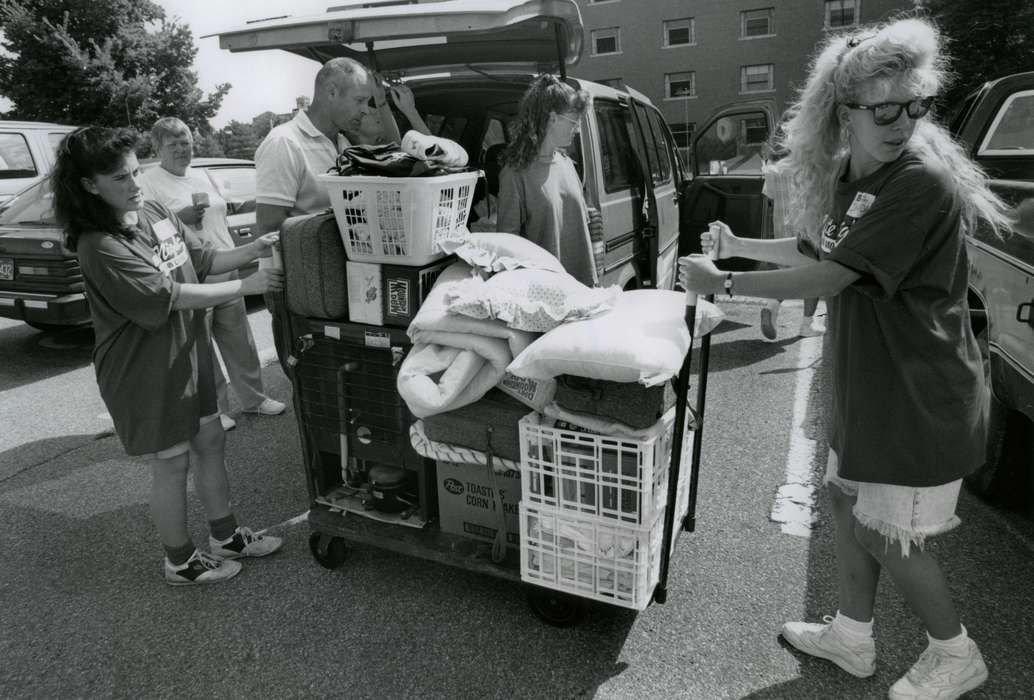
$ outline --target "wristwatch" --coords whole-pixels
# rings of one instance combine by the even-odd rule
[[[729,297],[733,296],[733,272],[727,272],[724,279],[723,285],[724,289]]]

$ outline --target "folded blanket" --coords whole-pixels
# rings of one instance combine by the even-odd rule
[[[409,326],[408,333],[415,345],[400,367],[397,383],[399,393],[414,415],[420,418],[455,409],[477,401],[502,379],[507,365],[538,336],[532,333],[508,328],[503,321],[476,319],[447,313],[443,290],[450,282],[469,277],[472,269],[463,262],[457,262],[443,272]]]

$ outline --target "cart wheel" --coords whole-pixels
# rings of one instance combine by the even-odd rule
[[[529,587],[527,591],[528,602],[533,611],[540,619],[549,624],[558,627],[568,627],[578,624],[586,615],[587,607],[583,599],[575,596],[548,589],[536,587]]]
[[[310,535],[309,544],[312,554],[318,563],[325,568],[331,570],[339,568],[345,561],[347,554],[346,542],[343,538],[330,536],[319,532],[315,532]]]

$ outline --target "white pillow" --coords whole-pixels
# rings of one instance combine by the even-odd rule
[[[519,269],[495,273],[487,281],[475,276],[450,283],[443,288],[447,312],[479,319],[494,319],[504,321],[508,327],[526,331],[544,333],[565,322],[588,319],[610,310],[621,291],[619,287],[589,288],[567,273],[532,269]]]
[[[639,382],[647,386],[657,385],[677,374],[689,346],[690,336],[684,320],[685,293],[659,290],[636,290],[619,294],[612,310],[592,319],[563,324],[545,334],[525,348],[506,369],[518,377],[544,380],[564,374],[620,382]],[[725,317],[717,307],[703,300],[698,300],[695,337],[709,332]]]
[[[551,270],[557,272],[565,271],[559,260],[548,251],[527,239],[515,234],[505,233],[471,233],[468,237],[443,240],[440,246],[445,253],[453,253],[473,267],[489,273],[523,268],[530,269]]]

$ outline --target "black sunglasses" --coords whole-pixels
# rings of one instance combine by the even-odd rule
[[[924,116],[929,112],[934,101],[935,97],[928,97],[918,98],[905,102],[887,102],[870,105],[851,103],[843,103],[846,108],[870,111],[876,125],[888,125],[897,121],[904,109],[910,119],[918,119]]]

